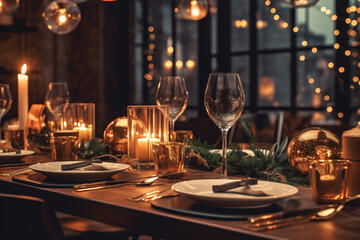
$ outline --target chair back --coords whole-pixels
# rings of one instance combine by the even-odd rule
[[[0,239],[4,240],[31,239],[49,239],[60,240],[64,239],[61,227],[53,211],[49,209],[45,201],[39,198],[0,193]]]

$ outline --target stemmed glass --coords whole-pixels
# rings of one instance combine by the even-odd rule
[[[222,148],[223,152],[222,157],[222,165],[221,178],[227,178],[227,161],[226,157],[227,151],[227,132],[239,118],[243,110],[245,102],[245,97],[242,84],[239,75],[236,73],[210,73],[205,93],[204,100],[205,106],[208,114],[214,123],[220,128],[222,135]]]
[[[157,105],[168,105],[169,107],[170,128],[170,132],[173,132],[176,119],[183,113],[187,106],[188,97],[188,93],[186,87],[184,78],[175,76],[167,76],[161,78],[159,83],[156,95],[156,99]]]
[[[56,123],[55,125],[55,129],[63,129],[61,122],[62,115],[64,110],[68,104],[70,100],[70,97],[67,84],[66,82],[51,82],[49,84],[45,99],[45,103],[50,112],[54,115]]]
[[[12,96],[10,92],[9,85],[7,84],[0,84],[0,141],[1,139],[1,120],[4,115],[10,110],[12,103]]]

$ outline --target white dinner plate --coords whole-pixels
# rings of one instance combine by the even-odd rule
[[[212,190],[212,186],[226,183],[234,181],[238,181],[233,179],[204,179],[202,180],[193,180],[176,183],[172,187],[173,190],[190,198],[199,203],[218,207],[229,208],[233,207],[240,208],[247,208],[262,207],[270,205],[274,202],[297,194],[298,190],[296,187],[289,185],[275,182],[263,181],[259,180],[257,185],[249,186],[254,190],[260,190],[269,196],[252,196],[234,193],[214,193]]]
[[[34,154],[35,152],[31,150],[21,150],[21,153],[11,152],[5,152],[5,153],[0,150],[0,161],[10,161],[17,160],[23,157]]]
[[[57,161],[55,162],[38,163],[29,166],[29,168],[50,178],[55,179],[70,181],[85,181],[106,179],[117,173],[129,168],[129,165],[124,164],[104,162],[102,163],[95,163],[91,166],[83,167],[65,171],[61,171],[61,165],[65,164],[69,164],[79,162],[77,161]]]

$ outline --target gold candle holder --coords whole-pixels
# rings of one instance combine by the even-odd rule
[[[168,142],[169,138],[169,120],[168,116],[169,106],[143,105],[141,106],[128,106],[128,155],[129,164],[133,169],[142,170],[153,170],[154,168],[153,153],[152,144],[156,142]]]
[[[185,146],[189,146],[190,141],[193,139],[193,132],[190,130],[179,130],[175,131],[171,131],[170,134],[170,142],[180,142],[185,144]]]
[[[63,129],[68,130],[74,130],[79,132],[79,141],[86,141],[95,138],[95,103],[70,103],[65,111],[62,124],[63,125]]]
[[[65,160],[77,160],[77,156],[78,144],[79,133],[78,131],[70,130],[65,130],[63,131],[56,131],[52,133],[52,136],[50,140],[52,153],[52,158],[54,161]]]
[[[312,195],[315,202],[322,203],[341,203],[347,198],[349,189],[348,184],[348,180],[349,170],[351,163],[347,160],[340,160],[328,159],[326,160],[314,160],[310,162],[309,169],[310,180]]]
[[[182,172],[184,168],[185,150],[185,146],[183,143],[175,142],[161,142],[157,143],[153,143],[153,152],[154,156],[155,170],[157,174],[161,174],[163,172],[171,173],[178,172]]]
[[[7,148],[18,149],[27,149],[28,144],[27,139],[27,131],[23,129],[19,129],[19,126],[17,125],[9,125],[7,129],[4,132],[5,144]]]

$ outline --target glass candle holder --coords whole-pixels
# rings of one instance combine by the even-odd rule
[[[79,141],[86,141],[95,138],[95,103],[71,103],[64,112],[63,123],[63,128],[67,130],[75,130],[79,132]]]
[[[328,159],[326,160],[314,160],[310,162],[309,169],[310,180],[312,195],[315,202],[322,203],[338,203],[342,202],[347,198],[348,194],[348,180],[349,170],[351,163],[347,160],[340,160]]]
[[[130,166],[134,169],[141,170],[154,170],[154,165],[152,149],[152,144],[156,142],[169,142],[169,106],[143,105],[140,106],[128,106],[127,110],[128,124],[128,158]]]
[[[182,172],[184,168],[185,151],[185,147],[184,143],[174,142],[161,142],[157,143],[153,143],[153,149],[155,168],[156,173],[159,174],[166,171],[167,173]]]
[[[27,134],[26,130],[22,129],[21,128],[20,130],[18,125],[9,125],[7,129],[5,129],[4,134],[5,141],[5,145],[7,148],[18,149],[27,149],[28,145],[27,138]]]
[[[65,160],[77,160],[78,140],[79,136],[79,132],[75,130],[66,130],[62,131],[54,131],[50,140],[52,153],[52,158],[54,161]]]
[[[180,142],[185,144],[185,146],[189,146],[190,141],[193,139],[193,132],[190,130],[176,130],[178,131],[174,131],[170,132],[170,142]]]

